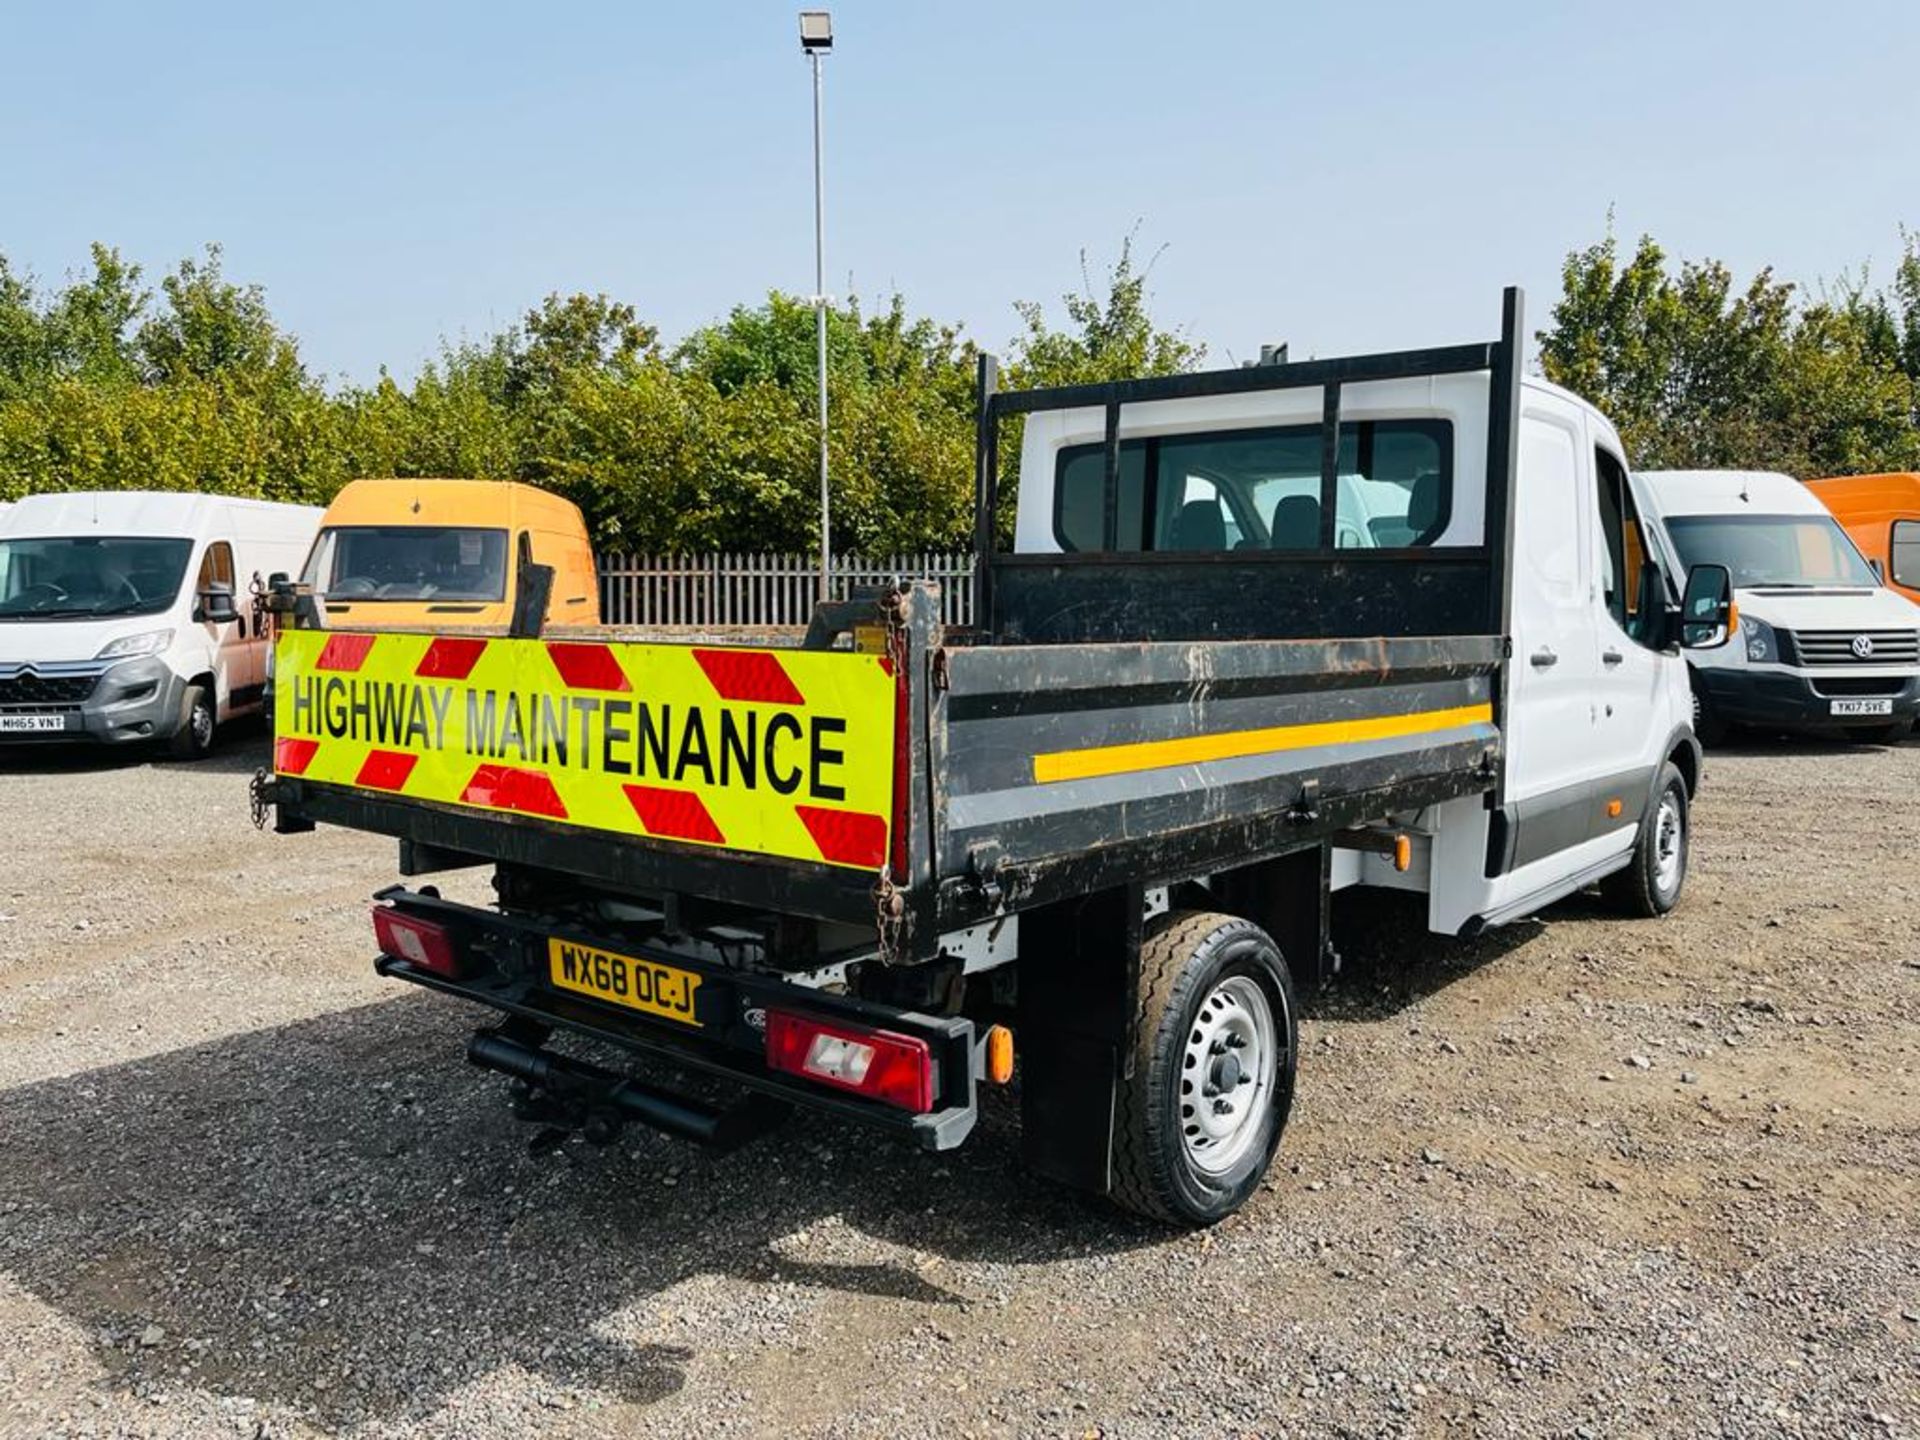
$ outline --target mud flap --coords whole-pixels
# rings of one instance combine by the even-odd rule
[[[1086,1191],[1107,1194],[1111,1183],[1113,1120],[1118,1080],[1131,1055],[1137,1011],[1144,894],[1140,885],[1125,885],[1022,915],[1020,984],[1016,1031],[1021,1055],[1022,1157],[1034,1172]]]

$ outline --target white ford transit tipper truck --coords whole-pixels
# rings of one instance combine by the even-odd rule
[[[1655,917],[1678,902],[1687,873],[1689,801],[1700,775],[1683,646],[1726,643],[1731,593],[1723,567],[1694,571],[1678,607],[1642,541],[1625,452],[1607,419],[1573,395],[1522,375],[1523,307],[1509,291],[1498,341],[1005,394],[983,363],[979,401],[974,624],[950,628],[925,582],[819,605],[805,641],[541,626],[533,613],[509,635],[337,628],[296,594],[277,648],[275,772],[258,786],[284,834],[328,822],[398,837],[403,874],[493,863],[497,903],[483,910],[423,887],[383,889],[373,916],[380,973],[488,1008],[469,1060],[518,1081],[518,1115],[605,1142],[632,1120],[724,1145],[752,1132],[756,1095],[839,1115],[931,1150],[961,1145],[976,1121],[978,1085],[1007,1083],[1020,1053],[1022,1151],[1036,1169],[1163,1219],[1203,1225],[1230,1213],[1259,1185],[1287,1119],[1299,1056],[1295,991],[1338,968],[1327,926],[1329,892],[1366,885],[1423,894],[1428,927],[1450,937],[1515,919],[1596,881],[1626,914]],[[568,1051],[580,1037],[736,1083],[729,1109]],[[999,437],[1024,416],[1012,553],[1002,546]]]
[[[182,758],[200,758],[213,744],[217,723],[260,709],[269,643],[265,612],[253,598],[271,572],[296,570],[312,544],[322,512],[316,508],[187,493],[85,492],[28,496],[0,517],[0,742],[90,741],[111,744],[160,741]]]
[[[1740,471],[1646,471],[1638,476],[1647,492],[1656,543],[1680,566],[1702,563],[1724,564],[1733,575],[1739,624],[1732,644],[1692,655],[1698,733],[1711,744],[1733,724],[1892,742],[1909,732],[1920,709],[1920,607],[1884,585],[1816,494],[1784,474]]]

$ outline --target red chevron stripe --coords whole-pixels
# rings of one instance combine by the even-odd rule
[[[865,812],[837,810],[801,804],[794,808],[824,858],[832,863],[878,870],[887,860],[887,821],[881,816]]]
[[[375,635],[338,633],[329,636],[315,664],[317,669],[347,672],[354,672],[360,669],[376,639]]]
[[[354,784],[360,787],[391,791],[397,791],[403,788],[418,759],[416,755],[403,752],[374,749],[368,755],[357,774]]]
[[[437,637],[431,643],[416,668],[416,677],[462,681],[468,678],[487,647],[488,641],[482,638]]]
[[[274,771],[279,774],[297,776],[304,774],[319,748],[319,740],[294,737],[279,737],[275,739],[274,760]]]
[[[657,787],[628,784],[622,788],[646,831],[653,836],[720,844],[725,843],[725,838],[701,798],[690,792]]]
[[[611,648],[603,644],[554,643],[547,645],[549,654],[564,684],[569,688],[628,693],[632,687]]]
[[[694,656],[712,685],[722,698],[733,701],[803,706],[806,702],[778,657],[767,651],[723,649],[694,649]]]
[[[563,820],[568,818],[566,807],[550,779],[540,772],[493,764],[483,764],[476,769],[460,796],[463,803]]]

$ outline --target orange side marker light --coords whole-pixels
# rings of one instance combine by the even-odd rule
[[[1623,802],[1618,798],[1607,801],[1606,812],[1609,818],[1618,818],[1623,812]]]
[[[996,1024],[988,1029],[985,1040],[986,1064],[986,1079],[995,1084],[1006,1084],[1012,1078],[1014,1062],[1013,1033],[1005,1026]]]
[[[1403,833],[1395,836],[1393,849],[1394,865],[1397,872],[1404,873],[1410,869],[1412,854],[1410,837]]]

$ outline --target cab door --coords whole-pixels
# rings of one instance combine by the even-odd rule
[[[1489,875],[1504,874],[1548,859],[1584,839],[1585,810],[1582,798],[1593,774],[1595,651],[1590,610],[1592,521],[1591,480],[1582,415],[1575,407],[1553,395],[1530,391],[1524,393],[1516,493],[1506,810]]]
[[[1643,594],[1643,566],[1660,564],[1656,548],[1649,544],[1626,466],[1610,434],[1593,434],[1595,528],[1591,552],[1596,578],[1592,642],[1595,652],[1595,723],[1596,791],[1592,827],[1594,835],[1616,834],[1624,847],[1630,843],[1675,719],[1669,693],[1674,661],[1656,647],[1661,635],[1661,616],[1646,611],[1670,599],[1664,569],[1653,592]]]
[[[208,543],[196,577],[193,617],[207,635],[215,681],[216,712],[221,721],[257,702],[264,679],[264,658],[252,637],[249,610],[243,605],[236,585],[233,549],[228,541],[218,540]],[[235,597],[236,620],[221,622],[208,619],[200,598],[211,585],[224,585]]]

